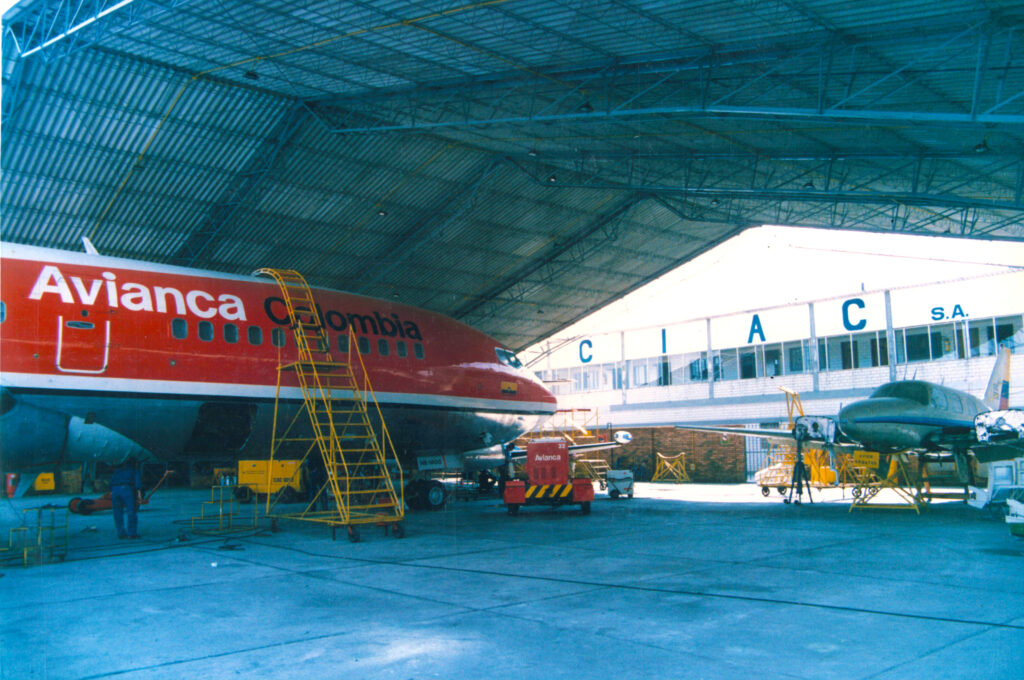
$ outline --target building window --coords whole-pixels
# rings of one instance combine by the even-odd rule
[[[247,337],[249,345],[260,346],[263,341],[262,329],[258,326],[249,326],[247,329]]]
[[[764,358],[763,363],[764,369],[762,374],[766,377],[774,377],[782,375],[782,352],[781,345],[778,344],[764,345],[762,349]]]
[[[968,342],[970,349],[970,355],[973,357],[984,356],[992,356],[995,352],[995,327],[992,319],[977,321],[972,320],[968,322]]]
[[[1024,336],[1021,332],[1024,327],[1021,316],[1012,316],[995,319],[996,334],[996,345],[1005,343],[1010,347],[1011,353],[1017,353],[1023,350]]]
[[[807,340],[800,342],[788,342],[783,344],[783,351],[785,358],[785,370],[787,374],[798,374],[804,372],[805,368],[804,349]]]
[[[738,351],[739,369],[739,375],[741,379],[749,379],[757,377],[756,366],[756,348],[752,347],[743,348]]]
[[[719,381],[734,380],[738,379],[739,375],[739,368],[737,354],[737,350],[733,348],[719,351],[714,357],[715,380]]]
[[[176,339],[186,339],[188,334],[188,325],[186,319],[176,318],[171,321],[171,327],[172,337]]]
[[[906,362],[911,362],[928,361],[930,358],[930,338],[927,326],[905,329]]]

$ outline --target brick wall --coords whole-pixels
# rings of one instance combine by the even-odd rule
[[[730,436],[725,440],[718,434],[689,431],[673,427],[652,428],[629,428],[634,440],[630,444],[611,451],[610,456],[614,467],[623,466],[637,470],[642,464],[643,470],[638,473],[638,480],[647,481],[656,469],[656,451],[670,457],[682,452],[686,453],[686,470],[692,482],[723,483],[740,483],[746,481],[745,444],[743,436]]]

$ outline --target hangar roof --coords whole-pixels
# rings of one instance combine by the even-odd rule
[[[83,234],[108,254],[235,272],[266,266],[299,269],[312,283],[433,308],[475,326],[515,348],[527,347],[751,226],[763,223],[1024,240],[1024,7],[1003,0],[703,0],[479,0],[221,0],[24,0],[3,16],[2,236],[9,241],[76,249]]]

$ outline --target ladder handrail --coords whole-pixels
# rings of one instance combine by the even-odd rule
[[[314,436],[302,459],[304,463],[315,446],[319,447],[324,466],[328,470],[327,481],[318,492],[318,497],[328,485],[335,498],[341,524],[350,524],[353,519],[350,511],[370,506],[350,504],[349,498],[368,491],[353,488],[353,481],[379,478],[372,475],[353,476],[351,468],[378,467],[386,481],[386,488],[374,489],[373,493],[386,493],[388,500],[371,507],[393,507],[398,521],[404,516],[404,489],[400,483],[397,493],[389,471],[389,457],[393,461],[401,481],[402,470],[368,374],[352,328],[348,329],[349,358],[354,351],[363,375],[361,382],[353,372],[354,361],[339,362],[331,355],[329,339],[311,290],[302,275],[295,271],[262,268],[253,273],[271,276],[280,287],[298,352],[297,361],[280,364],[278,368],[278,387],[275,401],[274,444],[271,453],[272,458],[285,439],[277,439],[277,422],[282,370],[294,370],[303,396],[304,408],[309,417]],[[380,423],[381,435],[377,433],[369,417],[366,394],[370,395]],[[347,449],[356,460],[348,461],[343,441],[365,440],[366,446]],[[336,407],[343,401],[352,403],[352,410],[341,410]],[[286,429],[286,436],[303,410],[299,410]],[[365,433],[357,435],[346,434],[350,428],[361,428]],[[352,383],[339,386],[340,381]]]

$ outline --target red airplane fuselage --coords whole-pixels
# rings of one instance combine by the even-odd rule
[[[279,366],[298,357],[277,283],[261,279],[4,243],[1,248],[0,379],[3,395],[0,411],[0,466],[7,470],[43,468],[61,461],[98,460],[115,463],[132,454],[166,459],[268,456]],[[347,346],[351,330],[401,459],[459,455],[509,442],[555,411],[556,399],[508,350],[486,335],[442,315],[406,305],[334,291],[313,291],[335,357],[357,348]],[[302,400],[294,376],[284,372],[281,394],[294,411]]]

